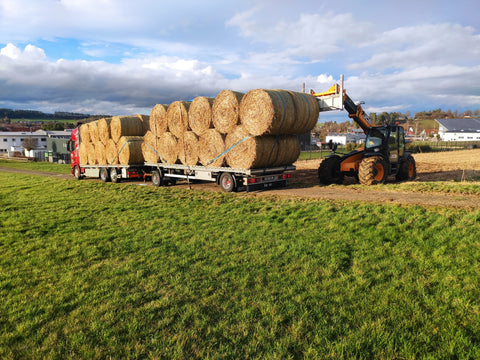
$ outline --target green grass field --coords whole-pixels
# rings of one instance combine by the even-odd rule
[[[480,267],[480,212],[440,208],[251,197],[244,194],[208,193],[170,188],[64,180],[0,172],[0,358],[13,359],[33,358],[62,359],[66,358],[229,359],[334,359],[342,358],[379,359],[480,359]]]

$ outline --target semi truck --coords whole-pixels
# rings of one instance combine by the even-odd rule
[[[79,147],[81,142],[80,132],[78,126],[72,132],[68,145],[70,153],[72,175],[79,180],[85,177],[99,178],[104,182],[110,182],[117,183],[125,179],[150,180],[154,186],[176,185],[177,180],[216,182],[224,192],[241,191],[250,191],[267,189],[275,187],[286,187],[293,171],[297,168],[293,165],[289,165],[256,169],[237,169],[229,167],[214,167],[197,165],[193,166],[180,164],[154,163],[142,162],[144,163],[123,165],[119,164],[100,164],[92,165],[80,163]]]

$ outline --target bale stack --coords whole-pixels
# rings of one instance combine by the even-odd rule
[[[142,151],[142,147],[144,131],[144,124],[148,123],[149,117],[144,115],[137,115],[135,116],[116,116],[112,118],[105,118],[86,124],[80,125],[80,137],[81,139],[79,151],[81,164],[92,165],[105,165],[120,164],[124,165],[139,164],[144,162]]]
[[[168,105],[157,105],[151,110],[149,129],[144,139],[143,151],[145,159],[158,159],[165,164],[181,163],[185,165],[200,165],[212,167],[229,166],[234,168],[245,169],[289,165],[296,161],[300,153],[300,144],[296,135],[310,132],[318,121],[319,107],[316,99],[308,94],[284,90],[276,90],[254,89],[245,94],[224,89],[213,99],[205,97],[196,97],[192,102],[176,101]]]

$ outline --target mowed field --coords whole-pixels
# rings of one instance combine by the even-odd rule
[[[392,204],[380,202],[329,200],[271,195],[228,194],[203,190],[199,188],[136,186],[129,183],[109,184],[0,172],[0,358],[13,359],[29,358],[264,359],[393,359],[442,358],[480,359],[480,209]],[[405,196],[423,192],[479,195],[477,182],[457,182],[452,179],[421,181],[422,176],[435,173],[426,166],[446,166],[437,155],[428,162],[416,154],[420,180],[411,183],[389,184],[378,188],[388,191],[395,186],[413,191]],[[457,160],[450,167],[436,173],[480,169]],[[343,189],[370,192],[356,185],[344,185]],[[342,186],[333,186],[331,190],[342,191]]]

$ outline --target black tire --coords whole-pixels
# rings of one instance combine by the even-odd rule
[[[78,180],[80,180],[82,178],[81,171],[79,166],[75,166],[74,169],[74,177]]]
[[[415,179],[416,177],[416,164],[414,159],[413,156],[409,155],[404,162],[401,163],[398,172],[396,176],[396,180],[399,181],[411,181]]]
[[[103,182],[109,182],[110,180],[110,174],[107,168],[101,168],[100,171],[100,177]]]
[[[384,183],[387,177],[388,173],[387,165],[385,161],[382,157],[378,156],[371,156],[373,157],[364,158],[361,162],[359,168],[359,178],[360,184],[365,185],[374,185]]]
[[[121,178],[117,168],[113,167],[110,171],[110,178],[113,183],[117,183],[120,182],[120,178]]]
[[[220,177],[219,184],[224,192],[232,192],[236,190],[236,182],[234,177],[231,173],[225,172]]]
[[[321,184],[328,185],[335,183],[336,184],[343,184],[344,177],[340,170],[341,160],[339,156],[332,156],[323,160],[320,165],[318,169],[318,176]]]
[[[152,184],[157,187],[164,186],[164,181],[163,172],[160,170],[156,170],[152,171]]]

